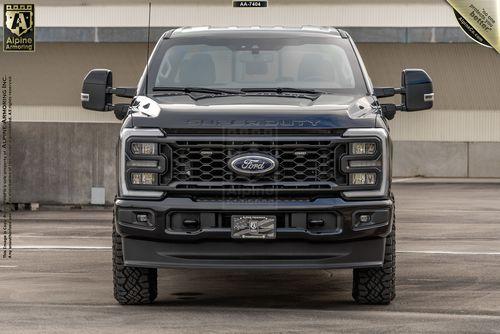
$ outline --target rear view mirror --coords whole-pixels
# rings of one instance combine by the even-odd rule
[[[259,62],[264,63],[268,63],[273,62],[274,57],[272,53],[270,52],[257,52],[259,53],[252,51],[251,53],[247,51],[243,52],[238,55],[238,60],[239,62],[248,63]]]
[[[112,95],[109,91],[112,87],[112,71],[105,69],[95,69],[90,71],[84,79],[81,95],[82,108],[99,111],[108,111],[112,105]]]
[[[407,69],[402,72],[402,87],[404,90],[404,94],[402,94],[402,106],[404,107],[403,111],[413,111],[424,110],[432,108],[434,97],[432,81],[431,79],[425,71],[420,69]]]

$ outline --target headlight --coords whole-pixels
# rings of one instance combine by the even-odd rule
[[[391,152],[390,141],[387,131],[381,128],[353,128],[345,131],[342,137],[352,138],[352,142],[348,145],[348,151],[344,158],[342,165],[342,171],[348,175],[348,184],[352,186],[352,190],[344,191],[343,195],[347,198],[378,197],[386,197],[389,195],[390,175],[390,160]]]
[[[158,198],[162,196],[163,192],[155,189],[159,184],[160,179],[159,175],[165,171],[165,162],[163,157],[159,153],[159,144],[152,142],[157,138],[165,137],[163,133],[160,129],[146,129],[126,128],[121,131],[120,137],[119,176],[119,196],[144,197],[151,197]],[[135,140],[133,139],[129,141],[129,137],[140,137]],[[148,138],[144,137],[152,137],[156,138],[148,142]]]
[[[359,143],[351,143],[350,148],[351,146],[350,152],[351,154],[356,155],[373,155],[376,151],[376,144],[374,143],[361,142]]]
[[[133,142],[131,145],[131,152],[135,155],[156,155],[158,150],[158,145],[155,143],[147,143]]]

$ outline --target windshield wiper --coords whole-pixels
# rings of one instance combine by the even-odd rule
[[[208,98],[222,97],[227,96],[236,95],[240,95],[243,93],[239,90],[217,89],[201,87],[154,87],[152,91],[159,92],[164,92],[159,94],[155,94],[155,96],[164,95],[180,95],[186,94],[187,95],[194,100],[198,100]],[[171,92],[175,92],[174,94]]]
[[[163,87],[159,86],[161,87],[155,87],[154,86],[153,91],[170,91],[183,92],[188,94],[191,93],[198,93],[219,94],[241,94],[240,90],[218,89],[213,88],[197,87]]]
[[[266,96],[267,95],[295,98],[304,98],[309,99],[315,101],[320,95],[328,93],[323,91],[311,89],[305,89],[285,87],[277,87],[275,88],[242,88],[241,91],[248,94],[253,93]]]
[[[293,93],[304,94],[317,95],[326,94],[326,92],[320,90],[310,89],[306,89],[287,87],[268,87],[264,88],[242,88],[241,91],[244,92],[274,92],[279,94],[286,93]]]
[[[166,94],[171,95],[167,92],[176,92],[178,94],[184,94],[189,95],[192,99],[196,100],[208,98],[221,97],[233,95],[254,95],[248,93],[264,93],[261,95],[269,95],[265,93],[276,96],[299,98],[306,98],[311,100],[315,100],[321,95],[327,93],[323,91],[311,89],[305,89],[285,87],[269,88],[242,88],[241,90],[237,89],[232,90],[230,89],[220,89],[200,87],[154,87],[153,92],[165,92],[158,95],[162,95]]]

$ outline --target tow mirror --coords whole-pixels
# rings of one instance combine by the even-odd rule
[[[84,79],[81,95],[81,99],[82,107],[86,109],[100,111],[108,111],[110,106],[112,105],[112,94],[108,93],[108,88],[112,88],[112,71],[105,69],[94,69],[89,72]]]
[[[402,71],[401,82],[401,88],[396,88],[388,87],[374,88],[374,94],[377,98],[381,98],[393,96],[396,94],[401,94],[401,105],[389,104],[381,104],[382,113],[388,120],[393,119],[397,111],[413,111],[424,110],[432,108],[434,99],[432,80],[424,70],[418,69],[406,69]]]
[[[120,115],[123,111],[123,104],[114,105],[112,100],[113,94],[120,97],[133,98],[136,94],[136,88],[121,87],[113,88],[112,85],[112,72],[107,69],[93,69],[88,73],[84,79],[81,95],[81,102],[84,109],[100,111],[120,110]]]
[[[432,108],[434,99],[432,80],[424,70],[416,69],[407,69],[402,72],[402,86],[404,89],[404,94],[402,94],[402,106],[404,106],[403,111],[413,111],[426,110]]]

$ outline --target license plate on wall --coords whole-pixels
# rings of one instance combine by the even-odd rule
[[[232,238],[237,239],[276,239],[276,216],[258,215],[233,215],[231,218],[231,234]]]

